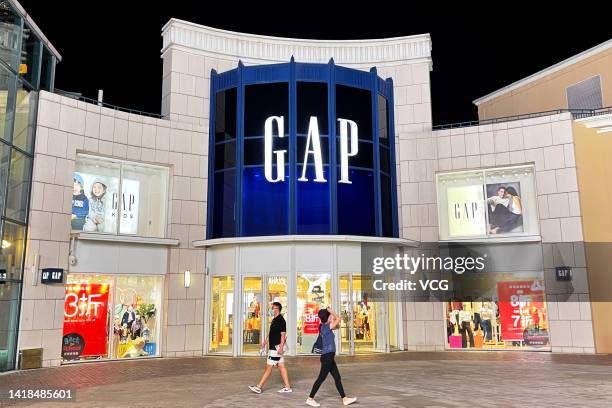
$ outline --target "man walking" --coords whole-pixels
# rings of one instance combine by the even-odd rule
[[[274,317],[271,323],[268,338],[262,344],[262,348],[268,345],[268,355],[264,372],[258,384],[249,386],[249,389],[256,394],[261,394],[263,386],[270,376],[274,366],[278,368],[284,383],[284,387],[277,392],[282,393],[291,393],[292,390],[289,384],[288,374],[285,366],[283,357],[286,340],[286,322],[284,318],[281,314],[282,306],[279,302],[274,302],[272,305]]]

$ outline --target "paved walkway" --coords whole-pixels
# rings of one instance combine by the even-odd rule
[[[448,352],[444,353],[399,353],[337,358],[347,394],[360,397],[355,407],[560,407],[612,407],[612,356],[583,356],[514,352]],[[294,390],[294,394],[277,394],[282,382],[276,372],[260,396],[252,393],[246,387],[259,379],[264,362],[262,358],[203,357],[199,358],[164,359],[82,364],[10,373],[0,375],[0,406],[79,407],[305,407],[304,401],[318,371],[318,359],[305,357],[288,358],[289,373]],[[71,403],[64,401],[24,401],[16,403],[5,398],[7,390],[20,388],[76,389],[76,400]],[[317,399],[324,407],[341,407],[331,376],[320,389]]]

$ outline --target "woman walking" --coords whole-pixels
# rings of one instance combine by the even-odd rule
[[[347,397],[344,391],[340,374],[334,359],[336,350],[335,345],[335,337],[333,331],[339,327],[341,319],[330,307],[319,310],[318,315],[320,322],[320,333],[322,341],[322,353],[320,358],[321,366],[320,373],[313,386],[308,399],[306,400],[306,404],[313,407],[318,407],[321,405],[314,400],[315,394],[330,372],[334,379],[336,387],[345,406],[353,403],[358,399],[355,397]]]

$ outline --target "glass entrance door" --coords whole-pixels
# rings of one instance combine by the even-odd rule
[[[232,336],[234,320],[233,318],[234,302],[234,280],[233,276],[216,276],[212,278],[211,289],[212,296],[210,314],[210,335],[209,352],[214,353],[232,353]]]
[[[387,306],[385,303],[369,301],[362,291],[363,280],[361,275],[340,275],[340,310],[342,321],[340,330],[341,346],[341,352],[348,354],[375,352],[383,352],[388,350],[387,341],[388,324]]]
[[[256,354],[260,347],[262,322],[263,318],[262,314],[263,308],[262,278],[258,276],[256,277],[247,277],[243,278],[243,284],[242,295],[243,301],[242,305],[243,309],[242,336],[242,354]]]
[[[274,302],[279,302],[282,307],[281,314],[287,319],[288,313],[290,313],[291,307],[288,303],[288,279],[286,275],[264,275],[254,276],[246,276],[242,278],[242,286],[241,321],[239,322],[241,329],[241,344],[238,345],[239,354],[246,355],[254,355],[258,353],[260,349],[262,341],[267,337],[272,320],[274,317],[272,306]]]

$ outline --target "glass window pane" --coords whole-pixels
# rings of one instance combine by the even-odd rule
[[[113,277],[101,275],[83,275],[69,274],[65,288],[64,316],[62,346],[61,353],[63,360],[92,360],[109,357],[109,328],[111,315],[110,304],[110,295],[113,284]]]
[[[385,173],[390,174],[391,173],[390,162],[391,162],[390,155],[390,150],[387,148],[381,145],[379,148],[380,158],[380,170]]]
[[[0,214],[4,214],[4,207],[6,188],[6,184],[8,179],[9,171],[9,164],[11,148],[4,144],[5,143],[0,143]]]
[[[16,75],[8,71],[7,69],[0,65],[0,137],[7,141],[11,140],[12,125],[14,116],[14,103],[15,97]]]
[[[323,83],[297,82],[297,133],[307,135],[311,116],[316,116],[320,134],[325,135],[329,134],[328,125],[328,105],[327,84]]]
[[[236,173],[234,169],[221,172],[215,173],[214,180],[213,219],[208,221],[212,223],[212,238],[216,238],[231,237],[235,236],[235,214],[236,192]]]
[[[10,170],[7,194],[5,215],[9,218],[21,221],[25,221],[27,216],[27,212],[29,196],[29,191],[31,183],[32,159],[23,154],[15,149],[12,149],[11,155]]]
[[[265,177],[263,167],[252,167],[243,169],[243,212],[242,216],[243,236],[283,235],[288,233],[289,227],[289,181],[289,175],[288,166],[285,166],[285,180],[278,182],[269,182]]]
[[[236,141],[231,141],[233,142],[222,143],[215,145],[215,163],[214,170],[220,170],[235,167],[236,163]]]
[[[15,369],[15,361],[17,336],[19,304],[20,283],[7,282],[0,285],[0,372]]]
[[[386,237],[393,237],[393,211],[394,211],[392,203],[392,188],[391,179],[388,175],[382,174],[380,176],[381,200],[382,226],[382,235]]]
[[[13,135],[13,144],[18,147],[28,152],[32,152],[35,129],[35,125],[38,93],[33,91],[31,92],[20,83],[18,83],[18,87],[16,95],[16,102]]]
[[[387,107],[387,103],[386,99],[382,96],[378,94],[378,133],[379,143],[388,146],[389,144],[389,133],[388,124]]]
[[[368,140],[372,140],[372,107],[371,92],[367,90],[350,87],[342,85],[336,85],[336,117],[339,118],[352,120],[356,122],[358,126],[359,139]]]
[[[248,354],[255,354],[260,350],[261,336],[262,314],[262,281],[260,277],[245,277],[243,280],[243,288],[242,293],[243,299],[243,329],[242,333],[243,337],[243,353]]]
[[[348,165],[352,167],[360,167],[370,169],[374,169],[373,157],[374,153],[373,144],[369,142],[362,141],[360,140],[358,144],[358,151],[356,155],[348,157]],[[341,163],[341,152],[339,147],[340,145],[340,138],[338,135],[336,143],[336,146],[338,146],[337,153],[337,163]]]
[[[21,32],[21,17],[14,11],[9,2],[3,0],[0,4],[0,46],[2,49],[2,59],[12,68],[17,72],[19,67],[20,50],[18,49]]]
[[[71,223],[73,230],[90,232],[117,233],[117,210],[120,172],[120,162],[86,155],[77,155],[73,180],[72,218]]]
[[[162,315],[161,310],[163,293],[161,277],[141,276],[128,276],[116,276],[116,288],[114,293],[112,357],[117,358],[130,358],[146,356],[159,356],[159,339]]]
[[[338,213],[338,234],[370,236],[376,235],[375,229],[374,192],[374,178],[372,171],[353,169],[349,169],[349,179],[353,184],[338,183],[337,203]]]
[[[270,83],[272,84],[248,85],[245,88],[244,119],[244,133],[245,137],[254,136],[263,136],[265,120],[271,116],[283,116],[285,120],[284,123],[284,131],[287,136],[289,123],[288,116],[288,83]],[[277,134],[275,129],[275,136]]]
[[[330,196],[329,167],[324,165],[323,172],[323,176],[328,182],[323,183],[314,181],[316,176],[314,166],[308,165],[306,173],[307,181],[296,181],[296,188],[297,224],[297,234],[327,234],[331,233],[330,212]],[[298,169],[300,176],[303,168],[299,166]]]
[[[233,276],[218,276],[212,278],[211,297],[210,343],[209,348],[209,352],[221,352],[232,353],[233,316],[234,280]]]
[[[331,305],[331,283],[330,274],[326,273],[312,274],[298,274],[296,291],[297,293],[297,331],[298,335],[297,344],[297,353],[302,354],[310,354],[319,332],[319,324],[318,311],[321,309]]]
[[[152,237],[165,237],[168,172],[168,169],[163,167],[124,163],[122,177],[122,193],[120,201],[120,233]]]
[[[40,53],[43,46],[32,30],[26,23],[24,27],[22,35],[22,44],[21,61],[19,69],[19,74],[35,88],[38,88],[38,82],[40,67]]]
[[[215,103],[215,142],[219,142],[236,138],[236,111],[237,95],[236,88],[232,88],[224,91],[217,92]]]
[[[25,227],[17,224],[5,221],[3,231],[2,242],[0,250],[0,272],[6,272],[6,278],[11,279],[18,280],[22,279],[22,273],[23,259],[25,244]]]
[[[42,59],[39,89],[53,92],[52,86],[53,82],[53,78],[55,62],[54,56],[51,53],[46,47],[43,47],[43,54]]]

